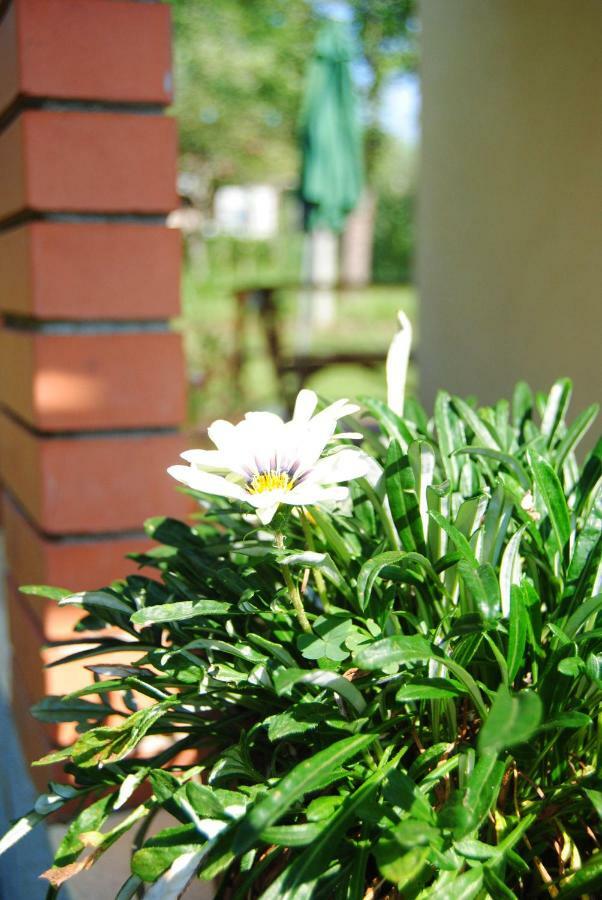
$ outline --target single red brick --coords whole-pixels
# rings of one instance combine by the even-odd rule
[[[186,516],[193,507],[192,500],[175,489],[175,482],[166,474],[166,468],[177,461],[186,441],[180,434],[142,434],[63,438],[47,438],[36,436],[6,415],[0,415],[0,478],[41,530],[53,534],[115,532],[131,529],[138,530],[145,519],[154,515]]]
[[[170,12],[166,5],[95,0],[14,0],[0,27],[0,86],[0,111],[18,94],[66,99],[149,102],[166,104],[171,100]]]
[[[82,540],[50,539],[37,532],[5,493],[3,500],[2,515],[4,524],[7,564],[13,582],[18,586],[26,584],[45,584],[65,588],[73,591],[97,589],[141,570],[133,560],[126,559],[126,553],[143,553],[155,544],[145,537],[122,537]],[[145,569],[142,574],[152,576],[155,570]]]
[[[0,329],[0,403],[39,430],[77,430],[158,427],[180,424],[185,414],[185,390],[184,363],[181,340],[177,334],[162,332],[79,334],[37,334],[9,329]]]
[[[163,116],[139,115],[99,112],[28,110],[20,115],[0,137],[0,171],[2,175],[2,190],[0,194],[0,216],[7,217],[26,209],[71,212],[93,212],[166,213],[176,206],[175,178],[176,174],[176,121]]]
[[[177,231],[159,226],[113,223],[35,222],[0,234],[0,268],[3,284],[0,306],[3,311],[40,318],[81,320],[92,319],[134,320],[164,319],[176,316],[179,311],[180,236]]]

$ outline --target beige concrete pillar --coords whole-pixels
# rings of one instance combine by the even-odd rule
[[[421,303],[420,375],[423,398],[429,405],[439,386],[489,402],[509,392],[520,377],[543,390],[558,376],[569,375],[575,382],[575,410],[602,397],[602,0],[422,0],[423,122],[418,268]]]

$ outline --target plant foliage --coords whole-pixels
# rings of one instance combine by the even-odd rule
[[[363,446],[381,466],[381,477],[352,483],[349,508],[292,515],[278,524],[287,538],[284,550],[226,501],[212,501],[193,526],[161,517],[146,524],[157,548],[137,557],[142,572],[97,591],[73,595],[41,587],[27,590],[82,607],[84,614],[70,660],[104,656],[107,664],[92,666],[95,683],[68,696],[46,698],[32,710],[41,721],[76,721],[80,735],[74,744],[38,763],[63,762],[70,783],[54,784],[2,840],[3,850],[67,801],[80,800],[47,878],[54,886],[101,860],[103,851],[135,829],[130,877],[118,897],[177,898],[192,878],[217,879],[217,898],[299,900],[306,898],[426,897],[431,898],[593,897],[602,890],[602,856],[599,851],[602,781],[597,773],[602,682],[602,439],[579,466],[574,449],[596,415],[594,407],[567,423],[570,383],[560,380],[545,397],[519,383],[511,401],[484,408],[441,392],[432,419],[413,401],[401,419],[381,403],[364,398],[365,415],[348,424],[365,435]],[[300,587],[312,633],[302,632],[291,607],[283,571]],[[172,826],[157,832],[151,822],[161,808],[173,818]],[[130,803],[125,818],[105,826],[111,813]]]

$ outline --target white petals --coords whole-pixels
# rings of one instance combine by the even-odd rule
[[[274,516],[278,508],[278,504],[273,504],[273,505],[264,507],[260,509],[257,509],[256,513],[258,517],[262,524],[266,525],[270,523]]]
[[[224,420],[215,420],[208,429],[208,436],[218,449],[226,452],[236,440],[236,430],[234,425]]]
[[[313,414],[318,402],[317,394],[313,391],[308,389],[302,389],[299,393],[296,399],[293,415],[293,420],[297,422],[308,422]]]
[[[365,454],[349,448],[341,450],[321,459],[316,463],[308,477],[308,481],[324,483],[337,483],[363,477],[369,472],[369,462]]]
[[[213,450],[193,449],[182,453],[181,458],[193,465],[208,469],[221,470],[228,471],[231,467],[227,456],[219,450]]]
[[[326,488],[316,484],[311,485],[301,485],[289,492],[284,499],[284,502],[289,505],[311,505],[322,502],[339,502],[345,500],[348,495],[348,489],[345,487],[330,487]]]
[[[180,482],[197,491],[240,500],[245,500],[247,496],[246,492],[241,486],[234,483],[221,476],[202,471],[191,466],[174,465],[168,468],[168,474]]]

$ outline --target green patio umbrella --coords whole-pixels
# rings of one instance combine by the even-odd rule
[[[307,85],[301,116],[302,173],[300,190],[306,213],[305,219],[307,231],[319,228],[339,232],[343,229],[346,217],[357,205],[362,189],[362,156],[357,108],[349,70],[351,51],[348,29],[342,22],[329,21],[320,30],[309,67]]]

